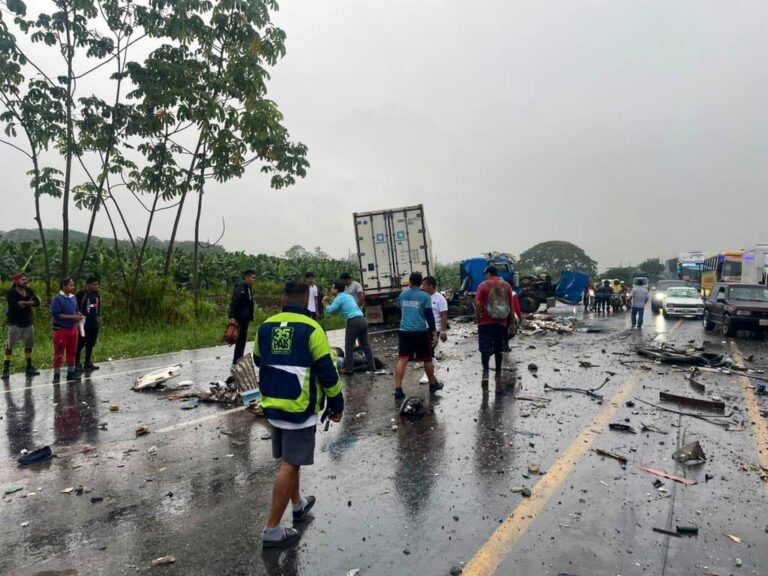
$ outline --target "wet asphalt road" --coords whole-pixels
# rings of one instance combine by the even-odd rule
[[[401,574],[444,575],[457,566],[466,574],[625,575],[768,574],[768,485],[760,479],[760,464],[768,466],[765,419],[758,413],[768,402],[748,389],[754,380],[707,373],[698,378],[734,412],[732,432],[700,420],[624,403],[634,397],[658,404],[660,389],[697,397],[683,375],[664,365],[637,365],[634,345],[654,338],[684,347],[709,341],[708,350],[756,356],[751,367],[768,367],[765,343],[747,338],[726,342],[720,334],[705,334],[699,322],[647,316],[643,332],[629,330],[627,313],[604,318],[587,315],[586,322],[610,329],[596,334],[518,336],[499,387],[482,392],[473,326],[455,324],[437,373],[446,389],[430,401],[434,412],[416,421],[400,421],[392,394],[393,376],[346,378],[347,411],[342,422],[318,434],[316,464],[303,470],[302,492],[318,496],[313,520],[304,526],[301,542],[290,551],[262,553],[259,536],[267,514],[275,472],[266,423],[237,408],[207,404],[186,412],[162,392],[138,393],[129,390],[136,376],[167,364],[184,363],[180,380],[190,379],[202,386],[227,376],[230,349],[217,348],[105,365],[82,384],[51,386],[48,372],[28,382],[16,375],[0,392],[0,423],[6,434],[0,442],[0,488],[22,487],[0,501],[0,574],[25,575],[72,569],[71,574],[166,574],[345,575],[357,568],[360,576]],[[47,463],[21,469],[14,461],[20,449],[50,444],[58,457]],[[669,458],[674,448],[699,439],[709,461],[687,468]],[[614,373],[602,389],[603,403],[577,393],[546,392],[543,385],[594,388],[604,382],[607,370]],[[661,492],[651,484],[657,477],[636,468],[641,464],[699,481],[691,487],[664,478]],[[634,434],[609,430],[607,423],[651,424],[667,432]],[[699,536],[678,538],[651,531],[683,525],[698,525]],[[377,355],[394,368],[392,337],[376,338]],[[408,394],[425,395],[418,370],[410,370],[405,385]],[[625,454],[628,465],[594,454],[593,447]],[[151,567],[153,558],[174,555],[175,565]],[[135,428],[148,425],[151,434],[136,439]],[[61,493],[65,488],[83,486],[83,495]],[[515,395],[546,398],[550,402],[515,399]],[[531,499],[517,492],[523,486],[533,489]],[[580,368],[578,360],[588,360],[598,367]],[[542,474],[528,473],[529,465],[539,465]],[[119,412],[109,412],[111,402],[119,403]],[[527,364],[539,366],[534,377]]]

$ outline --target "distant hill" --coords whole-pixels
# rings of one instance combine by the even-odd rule
[[[15,229],[5,232],[0,230],[0,241],[19,243],[32,242],[39,241],[39,231],[36,229]],[[45,229],[46,240],[60,242],[63,235],[63,231],[59,229]],[[86,242],[87,234],[76,230],[70,230],[70,242],[74,244],[82,243]],[[148,240],[148,246],[161,249],[166,249],[168,245],[168,241],[159,239],[151,235]],[[194,251],[194,241],[178,241],[174,243],[178,250],[189,252]],[[204,248],[207,253],[224,253],[227,251],[221,245],[208,248]],[[92,242],[102,241],[110,246],[115,242],[112,238],[93,236]],[[119,240],[121,248],[129,248],[131,243],[127,240]],[[138,244],[141,239],[135,240]]]

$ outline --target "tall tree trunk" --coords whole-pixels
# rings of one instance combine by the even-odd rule
[[[40,206],[40,194],[37,187],[34,192],[35,204],[35,215],[34,219],[37,223],[40,240],[44,258],[46,293],[46,297],[49,301],[52,299],[51,282],[50,256],[42,220]],[[37,153],[33,147],[32,157],[35,174],[39,176],[39,165]]]
[[[124,288],[127,292],[128,286],[128,280],[120,250],[116,228],[106,203],[104,205],[104,209],[108,219],[113,235],[116,257],[123,280]]]
[[[167,278],[169,276],[173,255],[176,237],[184,205],[187,194],[190,188],[190,184],[193,177],[199,152],[205,138],[205,133],[201,132],[194,152],[192,158],[183,187],[182,193],[167,250],[163,272],[163,276]]]
[[[73,65],[74,49],[70,26],[70,12],[65,8],[64,13],[64,22],[66,34],[65,55],[67,66],[66,127],[65,147],[66,153],[64,186],[62,198],[62,265],[61,276],[66,277],[69,272],[69,202],[71,182],[72,162],[74,151],[73,101],[74,81]],[[74,10],[71,16],[75,16]]]
[[[143,272],[142,266],[153,222],[160,196],[159,190],[155,195],[147,223],[147,225],[142,244],[136,259],[136,266],[132,284],[134,289],[136,288]]]
[[[198,203],[195,223],[194,238],[193,261],[194,302],[195,314],[198,318],[200,314],[200,290],[199,267],[199,235],[202,210],[205,179],[205,162],[201,163],[200,178],[200,183],[198,191]],[[204,150],[203,155],[206,155]]]

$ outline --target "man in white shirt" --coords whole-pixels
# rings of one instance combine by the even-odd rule
[[[305,282],[309,287],[309,297],[307,309],[309,310],[313,319],[318,320],[319,300],[319,293],[315,281],[315,275],[312,271],[305,274]]]
[[[345,293],[352,295],[356,300],[359,307],[363,308],[365,301],[364,296],[364,291],[362,286],[359,282],[352,280],[351,275],[345,272],[340,275],[341,282],[345,287]]]
[[[446,299],[441,293],[437,291],[436,280],[434,276],[426,276],[422,282],[421,289],[432,297],[431,298],[437,336],[435,343],[432,349],[433,364],[437,369],[437,364],[434,358],[434,353],[439,342],[447,342],[448,318],[447,312],[448,310],[448,304]],[[428,383],[428,379],[425,373],[420,382],[423,383]]]
[[[632,328],[642,328],[645,306],[649,299],[649,292],[645,287],[645,283],[639,280],[632,291],[631,302],[632,300],[631,319]]]

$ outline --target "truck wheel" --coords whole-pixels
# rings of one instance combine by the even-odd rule
[[[735,335],[735,331],[733,327],[730,315],[726,314],[723,316],[722,327],[722,331],[725,336],[731,336]]]
[[[528,314],[535,313],[539,309],[540,303],[538,299],[535,295],[531,294],[523,294],[520,298],[520,302],[521,308],[523,313]]]
[[[715,325],[715,323],[711,321],[710,317],[708,312],[704,311],[702,318],[703,326],[705,331],[710,331],[714,329]]]

